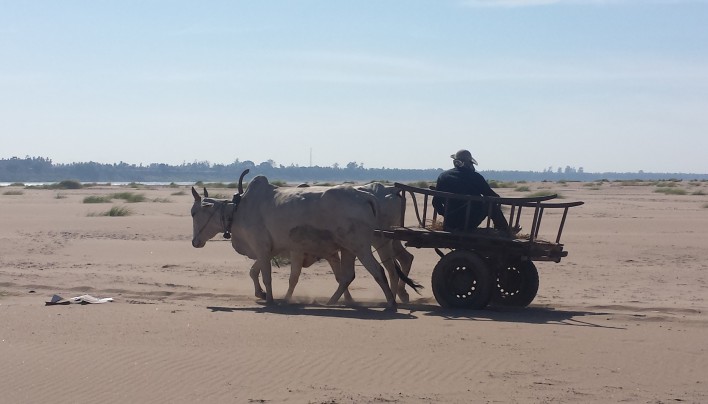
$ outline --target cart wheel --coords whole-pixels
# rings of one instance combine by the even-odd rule
[[[435,267],[432,274],[432,287],[434,296],[440,306],[450,308],[482,309],[487,306],[491,298],[493,283],[488,265],[477,254],[464,250],[456,250],[444,256]]]
[[[526,307],[533,301],[537,293],[539,286],[539,277],[537,269],[532,261],[525,260],[501,267],[497,272],[494,290],[492,298],[492,303],[499,306],[518,307]]]

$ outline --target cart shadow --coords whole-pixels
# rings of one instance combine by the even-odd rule
[[[594,316],[605,316],[613,314],[608,312],[600,312],[556,309],[552,307],[536,306],[521,308],[505,308],[492,306],[482,310],[449,309],[433,306],[427,307],[424,315],[440,317],[450,320],[465,321],[489,321],[500,322],[572,326],[622,330],[627,328],[597,323],[589,320]]]

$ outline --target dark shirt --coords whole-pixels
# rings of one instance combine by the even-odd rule
[[[467,195],[481,195],[498,197],[499,195],[493,191],[482,175],[476,172],[474,169],[466,167],[455,167],[440,174],[437,180],[436,190],[446,192]],[[438,214],[445,216],[444,226],[445,230],[461,230],[465,227],[466,205],[465,201],[434,197],[432,202],[433,206]],[[467,223],[467,228],[470,229],[477,227],[487,214],[487,210],[482,202],[471,202],[470,217]]]

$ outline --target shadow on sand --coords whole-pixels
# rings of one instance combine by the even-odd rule
[[[453,321],[487,321],[517,323],[559,325],[582,327],[593,327],[609,329],[625,329],[623,328],[600,324],[582,319],[586,317],[611,315],[611,313],[596,311],[565,310],[542,306],[534,306],[523,308],[504,308],[491,306],[483,310],[448,309],[430,303],[423,298],[418,301],[399,304],[397,311],[387,310],[383,304],[373,303],[359,303],[352,305],[345,305],[330,306],[318,303],[290,303],[276,300],[275,304],[267,305],[260,301],[261,306],[251,307],[227,307],[211,306],[206,308],[214,312],[246,312],[279,314],[291,316],[309,316],[371,320],[412,320],[422,316],[438,317]]]

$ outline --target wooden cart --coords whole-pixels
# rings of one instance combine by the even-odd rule
[[[410,196],[417,223],[408,225],[402,216],[401,227],[376,230],[380,235],[405,242],[406,246],[418,248],[433,248],[441,257],[432,274],[432,289],[437,302],[444,307],[482,309],[490,303],[497,305],[524,307],[531,303],[535,297],[539,286],[539,277],[534,261],[547,261],[558,262],[568,254],[560,242],[562,233],[570,208],[581,205],[585,202],[555,202],[556,195],[522,198],[468,196],[443,192],[396,183],[396,187],[402,190],[404,209]],[[479,227],[460,231],[443,231],[442,219],[432,207],[432,198],[461,200],[466,207],[469,218],[472,203],[483,203],[490,211],[494,205],[501,206],[508,214],[508,221],[511,229],[529,226],[526,234],[513,234],[514,230],[500,231],[493,228],[489,216]],[[541,227],[545,213],[552,218],[552,236],[550,241],[541,236]]]

